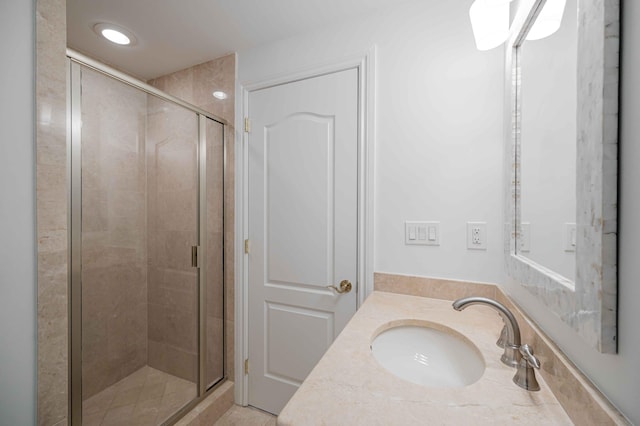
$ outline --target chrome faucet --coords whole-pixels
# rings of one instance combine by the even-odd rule
[[[540,362],[533,354],[533,350],[526,344],[522,345],[519,326],[513,314],[503,305],[492,299],[481,297],[469,297],[459,299],[453,302],[453,309],[460,311],[471,305],[480,304],[489,306],[497,310],[502,318],[505,325],[501,331],[501,335],[497,343],[499,347],[504,347],[504,351],[500,361],[511,367],[517,367],[517,371],[513,379],[514,383],[523,388],[530,391],[536,391],[540,389],[539,385],[535,377],[535,369],[540,369]]]
[[[516,320],[512,313],[503,305],[492,299],[481,297],[469,297],[456,300],[452,305],[455,310],[460,311],[471,305],[480,304],[490,306],[498,311],[504,322],[506,330],[506,338],[504,342],[504,351],[501,360],[504,364],[513,367],[518,367],[521,357],[519,350],[521,343],[520,329]]]

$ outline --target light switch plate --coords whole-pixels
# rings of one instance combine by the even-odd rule
[[[405,221],[405,245],[425,245],[440,246],[440,223],[432,221]]]

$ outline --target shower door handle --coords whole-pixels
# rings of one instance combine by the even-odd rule
[[[192,267],[198,268],[200,267],[199,262],[199,255],[198,257],[199,251],[199,246],[192,246],[191,249],[191,261]]]

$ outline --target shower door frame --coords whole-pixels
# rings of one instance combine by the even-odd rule
[[[201,259],[207,259],[206,241],[207,159],[206,119],[212,120],[222,125],[223,166],[222,175],[222,187],[224,192],[227,163],[226,135],[229,123],[224,119],[212,114],[119,71],[94,60],[71,49],[67,49],[67,85],[68,89],[67,104],[68,211],[69,263],[69,407],[70,426],[82,425],[82,232],[82,193],[81,176],[82,170],[81,83],[81,68],[85,67],[164,100],[178,105],[196,114],[198,129],[197,169],[198,177],[198,201],[197,212],[198,234],[197,256],[198,292],[198,371],[197,396],[167,419],[163,424],[173,424],[226,381],[226,348],[227,344],[225,303],[226,289],[224,263],[224,231],[225,227],[224,212],[222,219],[222,261],[223,289],[222,312],[223,329],[222,378],[208,388],[205,372],[206,362],[207,339],[206,330],[206,269]]]

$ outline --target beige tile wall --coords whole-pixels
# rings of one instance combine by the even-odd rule
[[[224,217],[225,233],[224,237],[225,297],[224,311],[226,318],[226,375],[233,378],[234,334],[234,224],[234,138],[233,140],[235,73],[235,55],[232,54],[183,70],[151,80],[150,84],[172,95],[180,98],[226,120],[229,124],[226,134],[226,171],[224,177]],[[212,356],[208,360],[211,366],[215,364],[215,357],[218,353],[212,345],[217,334],[221,332],[221,313],[219,309],[212,309],[207,311],[207,322],[213,332],[207,350]],[[215,213],[208,216],[213,221],[207,225],[211,235],[210,241],[220,241],[215,234],[221,231],[220,215]],[[228,99],[218,100],[211,95],[214,90],[221,90],[228,94]],[[212,281],[210,294],[215,294],[220,283]],[[209,246],[209,253],[217,257],[215,246]],[[207,300],[207,306],[216,307],[215,301]],[[215,212],[214,206],[209,206],[210,211]],[[214,179],[214,185],[221,180]]]
[[[82,320],[82,384],[83,400],[90,397],[144,366],[147,361],[147,287],[145,127],[147,107],[146,94],[89,69],[82,68]]]
[[[38,0],[36,4],[36,38],[37,42],[36,79],[37,137],[36,141],[37,169],[37,253],[38,341],[37,424],[42,425],[66,424],[68,388],[68,313],[67,280],[68,276],[67,245],[67,195],[66,174],[67,170],[66,117],[66,13],[65,0]]]
[[[374,275],[374,287],[376,291],[381,291],[420,296],[438,299],[453,300],[464,297],[479,296],[490,298],[495,298],[496,288],[495,284],[478,283],[465,281],[434,278],[397,274],[375,272]]]

